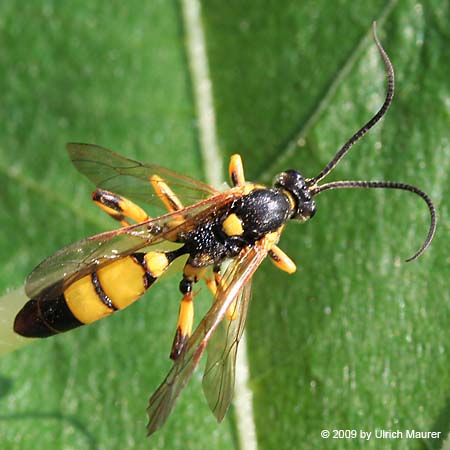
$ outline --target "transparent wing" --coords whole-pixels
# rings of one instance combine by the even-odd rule
[[[172,213],[141,223],[96,235],[82,240],[65,247],[46,259],[33,270],[26,280],[25,289],[28,296],[34,297],[53,285],[65,286],[115,259],[125,256],[147,247],[157,245],[167,241],[173,240],[173,236],[181,232],[186,232],[214,218],[218,210],[241,195],[238,190],[234,189],[222,193],[179,211]]]
[[[126,158],[109,150],[93,144],[69,143],[67,147],[71,160],[77,169],[99,187],[138,201],[143,203],[162,206],[149,181],[152,175],[158,175],[166,181],[185,206],[209,197],[218,193],[216,189],[206,184],[164,168],[155,165],[143,163]]]
[[[236,360],[238,345],[244,329],[251,291],[251,280],[244,285],[238,295],[234,304],[232,304],[230,313],[235,317],[231,320],[225,317],[217,328],[208,345],[207,350],[208,357],[205,372],[203,378],[203,388],[209,407],[220,423],[222,421],[230,405],[234,393]]]
[[[181,391],[191,376],[199,361],[208,343],[224,317],[228,308],[241,292],[263,260],[266,256],[269,246],[264,237],[259,243],[242,251],[238,258],[231,263],[225,274],[223,288],[219,293],[212,306],[205,316],[201,321],[192,335],[164,381],[152,396],[147,410],[149,417],[148,431],[149,435],[158,429],[166,420],[173,407],[176,400]]]

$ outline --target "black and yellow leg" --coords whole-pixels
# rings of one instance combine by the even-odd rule
[[[150,218],[144,210],[134,203],[126,198],[106,190],[98,189],[92,193],[92,199],[95,204],[114,219],[120,222],[123,227],[129,226],[131,224],[126,218],[130,219],[137,223],[144,222]]]
[[[183,205],[174,192],[170,188],[166,182],[160,177],[156,175],[150,177],[150,181],[156,193],[161,200],[169,211],[170,212],[177,211],[183,209]]]
[[[294,273],[297,269],[295,264],[287,254],[283,252],[280,248],[275,245],[273,245],[268,253],[272,261],[278,269],[282,270],[290,274]]]
[[[240,186],[245,184],[245,179],[243,165],[240,155],[235,154],[231,156],[229,167],[229,176],[233,186]]]
[[[171,360],[176,360],[181,353],[184,346],[191,335],[194,317],[194,307],[193,302],[194,294],[192,290],[193,284],[199,281],[203,276],[207,268],[197,268],[192,266],[188,263],[186,263],[183,272],[183,278],[181,281],[179,286],[180,290],[183,295],[180,306],[176,331],[170,355]]]
[[[183,348],[190,336],[192,331],[194,316],[193,294],[192,291],[184,294],[180,304],[177,327],[170,355],[171,360],[176,360],[180,354]]]

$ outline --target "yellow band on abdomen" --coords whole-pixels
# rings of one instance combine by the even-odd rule
[[[103,290],[117,309],[123,309],[138,299],[145,291],[144,279],[145,271],[143,267],[130,256],[128,256],[112,263],[99,269],[97,273],[99,281]]]
[[[83,323],[91,323],[113,313],[117,309],[123,309],[135,301],[145,292],[146,288],[144,278],[145,272],[144,268],[132,256],[128,256],[116,261],[101,268],[95,273],[84,277],[76,281],[65,290],[64,294],[68,307],[76,318]],[[96,276],[96,283],[93,282]]]
[[[93,284],[91,275],[88,275],[76,281],[65,290],[64,295],[67,305],[76,319],[85,324],[90,323],[112,314],[114,310],[108,307],[100,298],[97,293]]]

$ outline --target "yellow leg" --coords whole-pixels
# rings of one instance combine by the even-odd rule
[[[207,279],[206,278],[205,282],[208,288],[215,298],[218,290],[218,286],[216,280],[212,277]]]
[[[283,252],[280,248],[275,245],[273,245],[268,253],[272,261],[275,265],[279,269],[291,274],[295,272],[297,268],[295,264],[288,255]]]
[[[170,212],[177,211],[183,209],[183,205],[174,192],[170,188],[166,182],[160,177],[156,175],[150,177],[150,181],[156,193],[161,200],[169,211]]]
[[[150,218],[144,210],[134,203],[126,198],[106,190],[98,189],[92,193],[92,199],[95,204],[114,219],[120,222],[123,227],[129,226],[130,222],[126,218],[130,219],[137,223],[144,222]]]
[[[205,280],[206,285],[213,295],[216,299],[217,293],[222,289],[222,279],[220,274],[218,271],[214,271],[214,276],[211,277]],[[237,316],[237,311],[235,310],[236,304],[234,300],[228,308],[226,314],[227,319],[231,320],[235,320]]]
[[[229,168],[229,175],[233,186],[240,186],[245,184],[245,179],[243,165],[240,155],[235,154],[231,156]]]
[[[231,321],[231,320],[235,320],[237,317],[236,303],[236,299],[234,299],[231,303],[227,310],[226,315],[227,319]]]
[[[194,315],[193,292],[184,293],[180,306],[178,320],[176,331],[170,355],[171,360],[176,360],[180,354],[185,344],[189,338],[191,334],[193,325]]]
[[[222,285],[222,280],[219,268],[214,268],[213,273],[210,277],[204,279],[207,286],[210,291],[213,294],[214,298],[217,294]]]

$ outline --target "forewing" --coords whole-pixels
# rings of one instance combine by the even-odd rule
[[[65,247],[46,259],[33,270],[26,280],[25,291],[32,298],[51,286],[56,285],[61,287],[65,286],[115,259],[126,256],[139,250],[165,242],[169,236],[180,231],[189,231],[200,224],[210,220],[215,216],[217,210],[240,195],[235,189],[222,193],[179,211],[167,214],[161,217],[127,227],[99,234],[82,240]]]
[[[256,245],[244,249],[236,260],[232,262],[227,270],[228,276],[225,277],[223,288],[210,309],[201,321],[192,335],[164,381],[152,396],[149,403],[148,412],[149,418],[148,431],[149,435],[158,429],[166,420],[173,407],[176,400],[181,391],[191,376],[199,361],[208,343],[224,317],[228,308],[235,298],[239,295],[267,254],[267,245]]]
[[[242,288],[231,307],[230,313],[235,317],[231,320],[226,316],[218,326],[207,347],[207,362],[205,372],[203,378],[203,388],[209,407],[220,423],[222,421],[231,402],[234,393],[236,358],[238,345],[244,329],[251,291],[251,279]]]
[[[91,144],[69,143],[67,147],[71,160],[77,169],[100,188],[111,191],[142,203],[155,205],[163,207],[149,181],[152,175],[158,175],[166,181],[185,206],[192,204],[216,194],[218,191],[210,186],[165,168],[132,160],[99,146]]]
[[[44,260],[31,272],[26,281],[25,291],[28,296],[33,298],[51,286],[56,285],[62,290],[63,286],[67,285],[85,275],[94,271],[101,266],[115,259],[134,252],[157,241],[157,236],[146,230],[145,234],[135,236],[128,233],[130,227],[103,233],[81,240],[63,248]],[[139,223],[139,228],[143,227]]]

